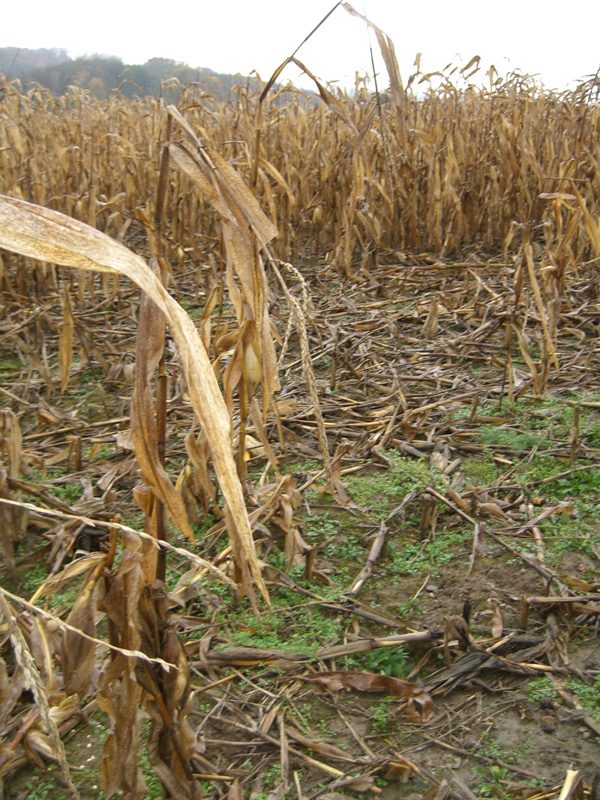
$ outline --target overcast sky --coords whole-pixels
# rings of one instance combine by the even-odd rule
[[[8,1],[3,4],[0,46],[65,48],[71,56],[98,53],[120,56],[125,63],[142,63],[156,55],[221,72],[249,74],[255,69],[265,81],[335,4],[332,0],[183,0],[151,3],[147,0],[104,0],[92,4],[74,0],[30,0],[24,5]],[[394,42],[404,82],[412,72],[416,53],[422,53],[422,72],[442,70],[450,61],[462,67],[475,55],[480,55],[483,71],[493,64],[502,75],[511,69],[538,75],[548,88],[565,88],[571,82],[595,73],[600,65],[600,0],[572,0],[562,3],[534,0],[427,0],[421,3],[398,0],[355,0],[354,7],[382,28]],[[371,72],[368,34],[364,24],[339,7],[296,56],[322,80],[352,86],[355,72]],[[306,85],[293,65],[282,75],[298,85]],[[375,40],[371,35],[377,69],[384,71]]]

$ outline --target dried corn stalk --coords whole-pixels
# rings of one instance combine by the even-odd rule
[[[96,230],[62,214],[12,198],[0,196],[0,246],[26,256],[80,269],[123,274],[135,282],[166,316],[180,355],[182,366],[189,388],[191,402],[209,442],[217,476],[226,502],[228,529],[240,572],[242,589],[254,600],[253,582],[264,596],[268,598],[255,549],[241,486],[231,451],[231,421],[204,346],[191,319],[165,289],[144,261],[122,245]],[[163,492],[160,499],[169,507],[169,498]]]

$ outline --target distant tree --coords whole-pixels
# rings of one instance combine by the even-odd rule
[[[82,88],[91,88],[89,84],[95,78],[99,79],[103,86],[104,96],[119,85],[121,72],[122,74],[124,66],[121,60],[111,56],[98,55],[89,57],[80,57],[73,60],[69,59],[59,64],[32,70],[21,79],[38,82],[56,94],[63,94],[68,85],[76,85]],[[98,84],[94,85],[98,88]]]
[[[8,77],[17,77],[22,78],[24,74],[33,69],[38,68],[42,68],[61,63],[68,60],[68,54],[66,50],[57,48],[46,49],[48,48],[32,49],[13,47],[0,48],[0,72]]]
[[[57,48],[32,50],[15,47],[0,48],[0,73],[9,78],[19,78],[24,85],[34,82],[48,89],[55,95],[63,94],[68,86],[75,85],[90,91],[99,98],[104,99],[112,92],[119,90],[127,97],[151,95],[164,97],[169,102],[177,101],[179,94],[178,86],[193,83],[204,85],[207,92],[219,99],[227,97],[231,92],[247,85],[254,89],[259,87],[257,79],[241,76],[218,73],[206,68],[194,68],[185,63],[166,58],[156,57],[141,65],[126,65],[117,57],[101,54],[97,54],[70,59],[66,50]]]

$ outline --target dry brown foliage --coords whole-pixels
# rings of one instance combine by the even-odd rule
[[[47,557],[53,573],[29,601],[2,589],[1,608],[15,661],[12,692],[0,659],[0,698],[7,731],[23,691],[31,688],[37,707],[0,752],[0,776],[39,753],[57,760],[75,797],[59,735],[85,697],[112,720],[99,773],[107,797],[143,798],[146,791],[138,757],[142,707],[151,722],[147,739],[148,759],[169,797],[199,798],[200,775],[224,781],[231,799],[242,797],[243,772],[220,761],[218,768],[201,752],[189,722],[193,699],[190,660],[194,653],[214,688],[219,668],[293,662],[289,654],[250,648],[211,652],[215,613],[200,644],[183,647],[170,621],[175,605],[185,606],[209,571],[260,611],[256,590],[269,603],[265,573],[275,579],[257,553],[256,536],[270,537],[267,522],[285,533],[284,555],[310,578],[327,583],[314,547],[304,540],[295,516],[307,486],[328,490],[340,505],[353,509],[341,479],[343,459],[359,460],[393,442],[409,454],[425,451],[448,467],[447,451],[434,449],[433,440],[461,449],[439,423],[448,409],[469,401],[475,421],[480,397],[471,383],[459,388],[452,361],[482,350],[489,372],[481,390],[514,400],[528,390],[537,396],[573,366],[560,348],[565,339],[583,341],[589,334],[577,317],[593,289],[600,251],[600,128],[597,79],[558,96],[519,76],[481,88],[444,79],[434,91],[419,72],[403,87],[390,39],[374,29],[390,76],[390,100],[372,99],[359,81],[354,96],[333,92],[314,78],[319,97],[275,87],[280,70],[295,57],[286,60],[258,97],[241,88],[224,103],[194,87],[183,87],[177,108],[151,99],[98,101],[76,87],[63,97],[5,81],[0,92],[0,283],[8,322],[3,332],[29,372],[20,394],[0,386],[9,406],[0,411],[0,545],[10,579],[17,582],[14,546],[32,516],[53,518]],[[53,398],[65,393],[91,361],[122,387],[132,386],[131,411],[100,424],[126,425],[115,436],[123,458],[85,488],[81,502],[67,504],[30,479],[32,468],[64,463],[80,473],[84,422],[56,408]],[[279,749],[286,791],[292,784],[289,755],[329,776],[332,789],[376,790],[372,774],[385,763],[393,774],[416,774],[436,785],[437,798],[458,795],[398,753],[377,759],[364,741],[360,777],[319,759],[353,760],[288,724],[278,698],[258,723],[223,700],[216,720]],[[420,502],[422,539],[436,530],[437,499],[474,527],[473,566],[484,519],[511,520],[512,507],[486,495],[467,497],[448,486],[446,497],[433,489],[409,495],[381,526],[367,563],[347,593],[352,612],[383,624],[395,624],[354,601],[381,554],[389,521],[413,500]],[[432,721],[434,695],[497,657],[479,648],[459,675],[449,670],[429,692],[407,681],[331,669],[299,676],[289,696],[304,682],[335,690],[384,691],[405,701],[401,708],[416,725]],[[170,394],[184,407],[185,464],[176,478],[165,468],[168,334],[174,339]],[[165,513],[191,543],[194,524],[209,511],[219,518],[211,535],[226,528],[230,544],[210,561],[168,541]],[[136,315],[137,343],[98,341],[86,319],[107,301],[127,320]],[[317,257],[324,265],[311,276],[320,288],[334,278],[353,290],[328,297],[327,309],[314,309],[304,275],[292,264]],[[131,492],[145,516],[144,533],[133,531],[114,512],[114,484],[142,479]],[[295,447],[323,461],[323,470],[302,485],[279,471],[279,458]],[[81,590],[67,616],[44,611],[35,604],[74,576],[84,578]],[[374,317],[387,290],[417,293],[410,336],[403,315]],[[18,410],[34,411],[42,434],[51,444],[43,456],[24,446]],[[314,662],[397,643],[384,639],[360,639],[317,651]],[[190,567],[174,593],[165,591],[165,553],[177,553]],[[445,649],[455,637],[466,650],[473,645],[467,616],[447,615]],[[196,324],[174,297],[190,284],[206,301]],[[276,478],[247,484],[246,462],[259,449]],[[102,530],[101,550],[69,561],[81,532],[96,536]],[[436,336],[452,323],[459,327],[439,357]],[[302,380],[282,361],[293,342]],[[567,454],[572,465],[579,447],[577,416]],[[312,364],[330,357],[329,373],[317,381]],[[495,607],[492,636],[500,642],[504,621]],[[279,397],[281,366],[295,396]],[[349,396],[331,397],[347,380],[357,383]],[[460,273],[457,282],[445,278],[450,256]],[[363,319],[347,323],[359,306],[369,310]],[[545,580],[564,585],[543,566]],[[405,637],[432,638],[426,630]],[[519,353],[527,370],[512,363]],[[79,371],[72,365],[79,344]],[[534,529],[543,516],[523,524]],[[277,721],[279,739],[268,733]],[[130,281],[143,291],[132,296]]]

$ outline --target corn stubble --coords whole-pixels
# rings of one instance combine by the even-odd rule
[[[131,420],[135,453],[144,485],[134,491],[146,519],[145,538],[119,524],[110,529],[108,551],[76,562],[86,581],[65,626],[37,623],[35,642],[18,637],[15,602],[2,597],[2,609],[23,665],[24,684],[63,692],[54,706],[88,696],[97,649],[95,611],[100,605],[107,615],[110,659],[100,678],[96,700],[112,721],[100,769],[106,796],[144,797],[145,787],[138,761],[141,705],[153,720],[147,747],[151,763],[170,797],[199,797],[193,770],[194,739],[187,721],[190,705],[189,667],[179,640],[167,625],[166,598],[154,586],[160,573],[163,508],[190,542],[195,537],[189,520],[210,510],[224,516],[235,566],[235,583],[259,611],[256,590],[269,602],[251,532],[265,508],[290,518],[299,496],[287,477],[282,479],[264,427],[279,385],[268,275],[274,276],[291,313],[283,353],[295,323],[309,392],[313,400],[326,476],[331,492],[344,502],[339,472],[341,450],[330,460],[306,334],[308,299],[305,281],[292,264],[300,254],[328,254],[322,275],[365,282],[377,254],[430,251],[441,259],[461,254],[465,248],[501,251],[506,265],[504,391],[513,400],[512,354],[517,346],[527,366],[534,391],[541,394],[558,362],[559,315],[569,303],[569,278],[600,259],[600,173],[598,80],[561,95],[546,93],[522,75],[498,82],[491,69],[488,89],[455,85],[444,75],[436,89],[418,69],[404,87],[390,39],[367,20],[374,30],[390,77],[389,102],[374,101],[359,80],[353,97],[329,90],[293,55],[281,64],[259,97],[239,88],[225,103],[193,86],[183,87],[177,109],[150,98],[127,100],[117,94],[105,103],[76,88],[60,99],[37,87],[23,92],[16,82],[4,82],[0,104],[0,247],[16,256],[0,252],[0,281],[13,299],[50,286],[60,297],[59,355],[60,386],[56,386],[42,356],[13,334],[52,392],[68,388],[78,310],[96,296],[117,298],[126,279],[142,289]],[[189,462],[174,486],[165,468],[161,436],[161,399],[152,397],[152,378],[162,370],[166,325],[173,336],[191,404],[202,429],[185,435]],[[278,478],[249,520],[244,497],[246,432],[250,418]],[[168,291],[189,263],[205,264],[206,306],[197,327]],[[21,433],[14,412],[1,412],[2,469],[0,473],[0,499],[11,501],[7,480],[21,471]],[[20,524],[18,504],[0,502],[1,546],[11,576],[16,576],[12,547]],[[274,82],[289,62],[312,76],[321,102]],[[126,237],[137,246],[141,231],[149,233],[152,258],[149,263],[123,244]],[[45,748],[69,772],[51,721]],[[436,336],[438,305],[433,302],[423,335]],[[296,530],[286,546],[288,555],[307,547]],[[527,347],[533,329],[541,348],[537,362]],[[210,459],[225,502],[221,512],[209,466]],[[222,319],[225,296],[233,306],[234,326]],[[31,664],[30,650],[46,653],[38,673]],[[57,676],[51,653],[62,653],[62,677]],[[48,718],[47,699],[40,698],[40,715]],[[78,269],[68,275],[56,271],[56,264]],[[286,284],[295,280],[302,298]]]

